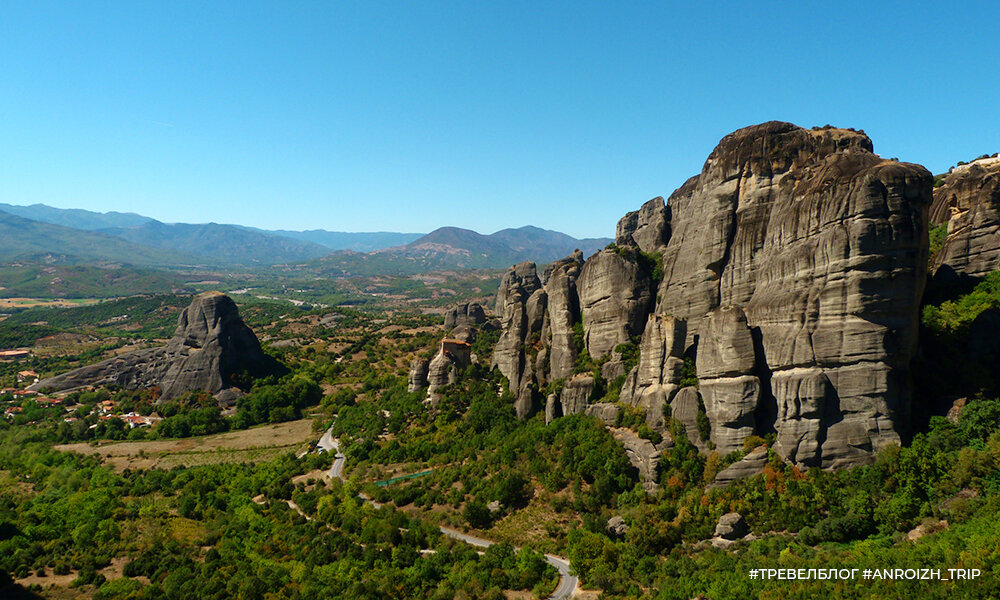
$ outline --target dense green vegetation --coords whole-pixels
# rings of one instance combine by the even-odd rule
[[[906,567],[951,568],[958,566],[986,569],[1000,559],[1000,549],[990,539],[1000,531],[994,516],[1000,507],[1000,401],[983,399],[971,402],[956,425],[937,417],[928,433],[917,435],[910,446],[884,448],[873,465],[829,472],[816,469],[804,473],[773,456],[763,475],[711,492],[683,484],[677,475],[666,475],[666,489],[657,497],[641,498],[625,515],[632,526],[624,540],[613,540],[600,531],[576,531],[569,536],[569,553],[583,579],[601,587],[612,598],[690,598],[702,592],[714,599],[757,597],[810,598],[832,594],[837,598],[958,597],[987,597],[1000,591],[1000,582],[990,575],[976,582],[945,584],[937,581],[829,583],[825,582],[752,581],[747,575],[750,568]],[[718,516],[734,510],[743,514],[757,536],[774,532],[732,552],[699,547],[691,544],[710,535]],[[923,522],[946,529],[913,543],[902,534]],[[667,469],[676,469],[676,456],[671,456]],[[645,596],[638,590],[647,588],[659,590]]]
[[[382,390],[377,402],[367,402],[341,408],[333,431],[346,442],[346,452],[355,470],[376,472],[374,465],[405,464],[433,467],[433,474],[410,483],[368,490],[376,499],[420,507],[449,504],[456,513],[462,507],[470,525],[485,529],[496,519],[527,505],[539,492],[553,494],[565,491],[563,508],[586,512],[596,511],[636,485],[635,472],[608,431],[593,419],[579,415],[562,418],[546,427],[541,417],[518,423],[512,407],[512,397],[495,393],[500,380],[494,375],[480,373],[464,378],[445,392],[435,412],[428,411],[421,401],[421,394],[408,394],[400,381]],[[484,515],[480,507],[497,500],[502,508],[494,514]],[[374,443],[384,431],[393,437],[387,443]]]
[[[74,586],[96,590],[95,599],[318,598],[502,598],[501,589],[551,589],[555,575],[536,552],[513,553],[509,546],[496,546],[480,556],[471,547],[445,539],[436,529],[391,509],[375,510],[357,498],[353,485],[292,482],[290,478],[315,468],[327,468],[329,459],[318,455],[297,462],[291,455],[257,465],[226,465],[116,473],[91,458],[52,451],[29,430],[0,426],[0,473],[6,477],[0,491],[0,571],[23,577],[28,574],[76,574]],[[114,557],[125,558],[124,578],[108,581],[102,571]]]
[[[240,296],[242,314],[290,374],[242,382],[247,390],[233,417],[225,417],[206,394],[193,394],[169,404],[155,404],[155,394],[111,389],[77,393],[75,413],[23,399],[22,412],[0,425],[0,574],[73,573],[79,590],[98,598],[275,597],[500,598],[503,590],[550,591],[556,579],[538,551],[567,555],[586,586],[601,588],[608,599],[805,598],[987,597],[1000,593],[993,568],[998,562],[996,511],[1000,508],[1000,404],[996,381],[1000,360],[1000,274],[993,275],[967,294],[924,308],[921,363],[915,370],[919,396],[969,398],[955,421],[924,415],[912,442],[882,449],[873,464],[842,471],[800,470],[771,453],[763,474],[717,490],[706,488],[720,470],[772,438],[752,438],[741,453],[701,455],[667,414],[672,439],[659,462],[659,491],[647,495],[620,444],[597,419],[575,414],[545,425],[542,414],[519,422],[502,377],[473,364],[429,406],[424,393],[406,392],[406,369],[413,355],[431,356],[443,334],[427,327],[441,318],[408,312],[302,307]],[[291,419],[314,413],[319,430],[331,423],[348,457],[348,484],[290,479],[329,464],[330,456],[284,457],[269,462],[115,473],[94,459],[49,451],[52,441],[161,439],[194,436]],[[186,298],[144,297],[73,309],[34,309],[13,315],[2,333],[35,327],[105,336],[167,337]],[[749,568],[980,568],[987,574],[976,582],[904,581],[754,581]],[[757,539],[724,551],[705,544],[721,515],[732,510],[742,513]],[[472,528],[499,542],[483,556],[438,535],[437,524]],[[156,427],[130,430],[122,421],[99,419],[97,403],[115,399],[117,412],[157,413],[166,418]],[[598,361],[580,351],[576,371],[595,374],[598,395],[612,402],[622,381],[603,381]],[[623,408],[618,423],[657,444],[666,436],[647,427],[640,411]],[[614,348],[626,372],[639,361],[636,341]],[[498,334],[487,329],[473,344],[476,355],[488,358]],[[97,347],[50,361],[95,361],[108,347]],[[606,528],[610,517],[623,516],[628,532],[617,536]],[[359,490],[390,508],[378,512],[356,498]],[[114,557],[126,560],[122,580],[106,568]],[[683,368],[683,385],[698,384],[692,360]],[[141,315],[128,332],[117,316]],[[915,542],[905,536],[919,526],[929,533]]]
[[[921,353],[916,370],[918,399],[922,398],[924,404],[931,404],[936,399],[952,399],[979,395],[1000,396],[1000,271],[987,276],[969,293],[923,308],[921,323]]]
[[[0,281],[4,281],[0,297],[13,298],[21,297],[38,298],[104,298],[138,294],[169,293],[185,287],[181,278],[175,274],[164,271],[136,268],[118,264],[113,264],[102,267],[87,265],[65,265],[18,261],[20,262],[0,265]]]

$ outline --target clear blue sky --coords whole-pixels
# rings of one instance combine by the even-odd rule
[[[1000,3],[746,2],[623,3],[475,2],[167,2],[4,2],[0,7],[0,202],[139,212],[166,221],[239,223],[268,228],[421,231],[449,224],[487,232],[527,223],[579,236],[613,236],[616,220],[651,197],[669,194],[700,167],[721,136],[740,127],[777,118],[799,124],[864,128],[878,152],[942,171],[957,161],[1000,150]]]

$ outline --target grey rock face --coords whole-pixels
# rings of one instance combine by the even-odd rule
[[[556,394],[549,394],[546,399],[545,414],[546,425],[550,424],[553,420],[562,416],[561,404]]]
[[[934,258],[931,268],[936,271],[944,266],[950,267],[955,273],[975,277],[981,277],[1000,268],[1000,158],[978,160],[956,168],[946,177],[944,185],[935,189],[930,219],[934,225],[948,223],[948,235],[943,245]]]
[[[610,535],[615,538],[622,538],[627,534],[629,527],[622,516],[617,515],[610,518],[607,523],[606,528]]]
[[[622,444],[630,464],[638,470],[639,476],[644,488],[647,492],[652,493],[656,491],[659,477],[658,465],[662,455],[662,450],[673,445],[669,437],[665,437],[664,442],[658,447],[653,445],[650,441],[640,437],[634,432],[626,428],[615,428],[611,430],[614,438]]]
[[[661,252],[665,249],[670,237],[670,219],[668,210],[662,197],[657,197],[643,204],[639,211],[629,212],[618,222],[615,241],[616,245],[623,247],[634,247],[644,252]]]
[[[32,387],[38,389],[49,387],[58,391],[86,385],[116,384],[131,390],[159,386],[161,392],[160,401],[170,400],[190,391],[205,391],[214,394],[230,386],[230,376],[243,370],[253,372],[267,366],[270,360],[262,351],[256,336],[242,321],[235,303],[227,296],[218,292],[205,292],[194,297],[191,304],[181,313],[174,335],[165,347],[141,350],[126,354],[41,381]]]
[[[431,360],[428,365],[427,376],[427,401],[434,405],[439,399],[438,391],[443,387],[456,382],[459,370],[471,364],[471,352],[469,344],[456,339],[446,339],[442,340],[440,349]]]
[[[750,452],[740,460],[730,465],[718,473],[711,484],[709,484],[708,489],[723,488],[735,481],[757,475],[761,473],[768,460],[767,446],[759,446]]]
[[[535,263],[528,261],[524,261],[513,266],[507,271],[501,281],[496,300],[495,314],[502,317],[505,313],[505,308],[507,304],[507,297],[510,292],[516,289],[522,291],[527,299],[536,289],[541,288],[541,282],[538,277]]]
[[[698,386],[712,427],[711,436],[719,453],[726,454],[742,447],[743,439],[755,432],[755,413],[759,400],[761,387],[759,379],[753,374],[755,367],[754,345],[744,312],[739,307],[729,307],[713,310],[702,322],[697,362]]]
[[[583,266],[577,283],[584,326],[585,344],[590,356],[596,359],[608,354],[618,345],[627,342],[642,332],[651,303],[651,275],[638,263],[613,250],[604,250],[591,257]]]
[[[424,389],[428,386],[428,379],[429,361],[424,358],[416,358],[411,363],[408,378],[408,392],[415,392]]]
[[[621,401],[632,406],[643,407],[646,411],[648,425],[661,429],[664,425],[663,406],[679,387],[683,365],[684,344],[686,337],[686,324],[682,319],[652,313],[648,318],[640,344],[640,358],[639,363],[626,379],[620,395]]]
[[[742,538],[750,531],[742,515],[736,512],[731,512],[721,516],[715,530],[715,535],[728,540],[737,540]]]
[[[465,303],[446,311],[444,325],[445,331],[451,331],[456,327],[461,326],[476,327],[487,322],[487,317],[483,308],[479,303]]]
[[[700,396],[696,387],[690,386],[679,390],[671,402],[671,415],[674,420],[680,422],[684,427],[686,438],[702,452],[706,452],[708,448],[706,443],[700,436],[697,425]]]
[[[669,198],[672,234],[663,255],[664,278],[660,285],[657,312],[687,319],[689,344],[702,335],[702,318],[720,306],[742,307],[750,328],[759,329],[761,353],[758,371],[771,376],[773,427],[780,437],[775,450],[798,463],[828,467],[866,462],[883,445],[898,442],[909,411],[908,367],[915,348],[918,304],[925,276],[927,211],[932,189],[931,175],[920,166],[883,160],[872,153],[871,141],[862,133],[840,129],[805,130],[786,123],[772,122],[740,130],[723,139],[707,160],[701,174],[689,180]],[[739,407],[731,442],[752,428],[741,414],[764,385],[746,374],[729,376],[726,390],[700,390],[718,406]],[[815,415],[817,369],[829,381],[820,417]],[[701,340],[697,366],[702,370]]]
[[[537,314],[541,300],[537,296],[532,305],[533,313],[529,321],[528,301],[536,291],[541,290],[541,283],[537,276],[534,263],[526,262],[514,266],[504,275],[497,296],[497,314],[501,315],[502,332],[494,351],[492,363],[509,380],[511,391],[517,394],[522,387],[522,375],[525,371],[526,360],[525,345],[533,334],[540,334],[540,330],[532,328],[542,326]]]
[[[577,289],[577,280],[583,265],[582,253],[578,251],[571,256],[552,264],[545,272],[545,288],[548,298],[548,327],[550,334],[548,355],[550,364],[549,380],[572,377],[576,356],[576,351],[573,335],[573,327],[580,317],[579,299]]]
[[[614,426],[617,422],[619,414],[619,407],[612,403],[595,403],[586,407],[585,414],[592,416],[602,421],[608,427]]]
[[[595,380],[591,375],[581,374],[575,376],[565,383],[559,398],[563,415],[580,414],[584,413],[591,402],[595,386]]]

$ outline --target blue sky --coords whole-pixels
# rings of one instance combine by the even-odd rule
[[[486,233],[527,223],[580,236],[613,236],[616,220],[651,197],[668,194],[696,172],[720,138],[736,128],[773,119],[809,126],[829,124],[865,129],[880,154],[923,164],[936,173],[977,155],[1000,151],[1000,2],[963,3],[680,3],[418,2],[202,2],[0,3],[0,202],[138,212],[166,221],[239,223],[266,228],[417,231],[453,224]]]

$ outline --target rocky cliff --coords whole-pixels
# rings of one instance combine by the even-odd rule
[[[938,272],[943,267],[958,275],[981,277],[1000,268],[1000,157],[977,160],[954,168],[944,179],[944,184],[934,190],[934,199],[930,214],[931,225],[947,224],[947,237],[934,258],[931,269]]]
[[[257,338],[251,329],[244,324],[233,300],[220,292],[205,292],[194,297],[192,303],[180,314],[174,335],[166,346],[132,352],[41,381],[33,389],[51,388],[57,391],[83,386],[115,384],[129,390],[157,387],[161,390],[160,401],[170,400],[190,391],[203,391],[215,394],[232,385],[231,378],[234,374],[244,371],[252,373],[273,367],[273,360],[263,353]]]
[[[808,130],[786,123],[772,122],[743,129],[723,138],[700,172],[667,199],[655,198],[618,222],[616,246],[588,258],[575,282],[586,349],[592,359],[617,361],[615,345],[631,342],[641,346],[639,365],[631,371],[621,392],[622,401],[645,408],[650,423],[661,427],[665,419],[657,414],[678,389],[683,356],[694,356],[704,408],[711,425],[711,442],[723,453],[739,447],[746,435],[776,433],[776,451],[798,464],[831,467],[868,461],[876,450],[905,436],[910,406],[909,363],[915,349],[918,305],[926,273],[928,208],[931,201],[932,177],[922,166],[880,159],[862,131],[828,128]],[[554,338],[542,334],[529,317],[528,300],[540,287],[533,264],[520,264],[508,271],[498,293],[498,312],[503,308],[503,333],[493,361],[519,391],[528,377],[540,388],[557,373],[530,368],[525,349],[545,357]],[[687,395],[682,412],[690,425],[692,405],[699,397]],[[549,416],[559,413],[558,398],[549,398]],[[573,409],[582,400],[573,393]]]

